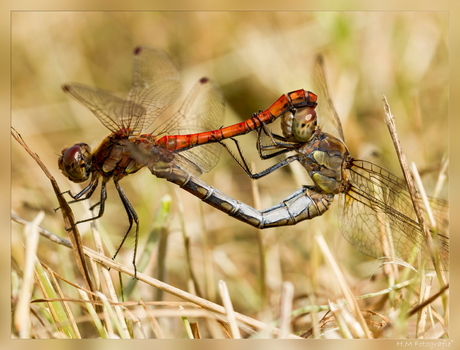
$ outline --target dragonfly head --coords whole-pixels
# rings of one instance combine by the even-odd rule
[[[78,183],[86,181],[89,177],[91,173],[91,149],[87,144],[83,143],[78,143],[71,147],[63,149],[59,158],[58,163],[59,168],[66,177],[73,182]]]
[[[305,107],[296,110],[292,119],[292,134],[298,142],[308,142],[312,137],[317,127],[317,115],[314,107]]]

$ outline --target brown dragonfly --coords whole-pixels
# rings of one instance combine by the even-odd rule
[[[258,179],[296,160],[304,167],[314,184],[309,194],[338,196],[341,233],[352,245],[365,254],[375,258],[383,258],[393,261],[414,261],[412,257],[418,252],[427,253],[427,246],[415,213],[406,182],[377,165],[367,161],[355,159],[351,156],[345,143],[342,126],[331,100],[327,87],[322,56],[318,56],[315,62],[314,72],[315,92],[318,97],[318,107],[299,114],[294,111],[287,111],[281,118],[282,135],[277,135],[266,125],[260,128],[257,146],[262,159],[268,159],[289,152],[293,154],[260,173],[252,174],[236,140],[239,157],[234,157],[251,178]],[[447,209],[448,204],[445,200],[430,198],[430,204],[437,220],[439,251],[443,267],[447,268],[449,253],[449,247]],[[296,223],[295,218],[291,218],[291,225]]]

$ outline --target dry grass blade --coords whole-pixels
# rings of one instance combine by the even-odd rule
[[[339,327],[342,334],[345,339],[353,339],[353,336],[350,330],[348,322],[344,319],[344,313],[347,312],[345,308],[339,306],[339,305],[329,301],[329,305],[331,312],[334,316],[334,318]]]
[[[59,204],[60,209],[62,213],[65,224],[65,226],[69,233],[69,237],[72,245],[72,249],[75,255],[77,264],[86,284],[87,288],[96,293],[96,291],[92,282],[88,267],[84,258],[83,247],[80,234],[75,224],[75,220],[71,209],[67,202],[64,198],[60,189],[56,181],[46,167],[41,161],[37,154],[30,149],[17,131],[13,128],[11,128],[11,133],[14,139],[24,148],[40,167],[50,181]]]
[[[428,215],[428,217],[430,221],[430,227],[435,231],[433,232],[437,232],[437,224],[430,206],[429,201],[418,170],[416,164],[412,162],[411,164],[412,168],[412,174],[417,185],[419,189],[420,195],[422,199],[425,209]],[[435,249],[436,256],[434,257],[439,260],[439,255],[437,249]]]
[[[284,282],[282,288],[281,302],[280,313],[280,328],[281,332],[278,338],[283,339],[288,338],[288,336],[291,332],[290,326],[291,324],[291,316],[292,306],[294,291],[294,285],[290,282]]]
[[[437,292],[430,297],[425,300],[424,301],[424,302],[420,304],[415,306],[409,311],[408,316],[411,316],[418,312],[423,308],[430,304],[440,296],[443,295],[446,290],[449,289],[449,284],[448,284],[444,286]]]
[[[190,326],[193,336],[194,339],[201,339],[201,337],[198,324],[199,323],[193,322],[189,324],[191,325]]]
[[[229,294],[227,287],[225,282],[221,280],[220,282],[219,280],[219,288],[221,297],[225,308],[233,339],[241,339],[241,335],[238,326],[236,322],[236,318],[232,303]]]
[[[199,285],[198,280],[195,273],[193,269],[191,250],[190,243],[190,237],[188,233],[186,228],[187,226],[184,221],[184,209],[181,201],[178,201],[178,205],[179,213],[181,230],[183,237],[184,246],[184,250],[186,255],[186,262],[189,278],[192,282],[191,285],[194,289],[193,293],[199,296],[204,296]],[[159,251],[166,250],[166,242],[160,241],[160,246]],[[166,256],[165,254],[162,256],[164,261]],[[167,238],[167,235],[164,235],[165,239]],[[163,262],[159,260],[159,264]]]
[[[151,286],[162,290],[170,294],[192,303],[218,315],[226,315],[226,311],[224,307],[207,300],[194,295],[144,274],[138,271],[136,276],[138,280]],[[90,258],[106,267],[125,274],[134,277],[134,269],[130,268],[111,259],[87,247],[84,247],[84,253]],[[277,336],[281,331],[277,328],[273,327],[264,323],[242,314],[234,312],[236,320],[256,330],[268,330]],[[44,237],[49,239],[54,242],[66,242],[52,237],[54,234],[48,232],[48,231],[42,229],[37,231]],[[290,339],[299,339],[299,337],[291,334],[289,336]],[[70,247],[70,243],[69,242],[61,244],[64,246]]]
[[[77,289],[79,293],[83,300],[87,301],[89,302],[85,303],[87,309],[90,316],[98,331],[102,339],[107,339],[108,335],[99,317],[98,316],[96,311],[89,298],[87,293],[83,290]]]
[[[259,258],[260,270],[260,277],[259,281],[260,289],[260,293],[262,301],[262,305],[264,305],[264,309],[268,306],[267,291],[266,272],[267,274],[266,252],[263,236],[262,230],[258,229],[257,232],[258,254]],[[254,208],[258,210],[262,209],[260,195],[259,186],[257,181],[251,181],[251,185],[252,193],[254,201]],[[252,161],[251,166],[251,170],[254,174],[256,171],[255,165]]]
[[[114,311],[106,296],[102,293],[98,292],[98,295],[109,315],[109,320],[105,320],[108,322],[112,322],[115,326],[122,339],[130,339],[131,337],[129,333],[125,322],[124,321],[123,317],[120,318],[118,314]],[[109,337],[112,337],[114,335],[109,334]]]
[[[207,298],[212,300],[216,300],[216,294],[217,294],[215,285],[216,284],[212,282],[215,281],[214,275],[214,271],[212,255],[212,250],[210,244],[209,238],[209,233],[207,228],[206,223],[204,212],[204,208],[203,202],[199,202],[199,208],[200,226],[203,233],[203,257],[204,279],[205,291]]]
[[[386,118],[385,119],[388,128],[393,141],[398,158],[411,198],[420,226],[425,237],[425,239],[431,254],[434,251],[432,238],[423,216],[421,209],[417,200],[416,190],[407,162],[407,160],[401,146],[397,132],[395,119],[391,112],[388,102],[384,96],[383,100],[384,109]],[[434,261],[434,254],[432,257]],[[445,284],[445,281],[442,282]]]
[[[424,236],[425,242],[428,248],[441,288],[447,285],[445,276],[440,266],[439,259],[436,258],[436,249],[429,229],[426,223],[420,207],[419,202],[417,199],[416,190],[408,165],[407,160],[401,146],[397,132],[395,119],[392,113],[386,97],[384,95],[383,102],[385,117],[385,121],[389,130],[400,164],[402,171],[404,175],[416,215]],[[443,296],[443,302],[444,310],[446,310],[446,319],[448,314],[447,299]]]
[[[24,282],[16,310],[14,320],[14,326],[19,332],[20,338],[30,338],[30,326],[29,319],[30,305],[29,307],[34,281],[34,266],[36,258],[35,254],[38,244],[38,237],[39,237],[37,228],[43,217],[43,213],[41,212],[32,223],[26,226],[26,262],[24,272]]]
[[[181,305],[180,305],[178,310],[183,323],[184,327],[189,338],[190,339],[194,339],[194,337],[192,329],[191,324],[188,318],[189,317],[182,313],[185,311],[184,307]]]
[[[447,175],[446,175],[449,163],[449,161],[446,156],[444,160],[443,158],[442,166],[438,176],[438,178],[434,191],[434,195],[433,197],[437,198],[441,190],[444,185],[447,178]]]
[[[50,303],[50,309],[57,310],[54,312],[58,315],[58,320],[62,325],[65,334],[74,339],[80,339],[81,337],[80,333],[69,303],[66,300],[61,303]],[[42,289],[48,288],[44,293],[46,295],[50,298],[59,298],[63,299],[65,295],[60,286],[57,280],[57,276],[51,268],[42,263],[37,266],[37,279],[39,282]],[[48,274],[45,273],[45,268],[48,272]]]
[[[64,246],[68,248],[72,248],[72,247],[71,243],[67,240],[58,236],[47,230],[41,227],[37,228],[39,234],[45,237],[54,243],[56,243]],[[11,216],[12,220],[22,225],[28,225],[30,222],[21,218],[15,214],[12,213]]]
[[[165,338],[164,333],[157,319],[149,310],[146,303],[142,300],[141,299],[141,304],[146,312],[148,317],[150,321],[150,324],[153,330],[154,334],[158,339],[162,339]]]
[[[371,332],[368,328],[360,309],[344,277],[327,244],[322,235],[318,234],[315,237],[315,238],[328,262],[333,271],[336,278],[339,286],[347,301],[351,307],[355,316],[361,327],[363,331],[366,338],[372,338]]]

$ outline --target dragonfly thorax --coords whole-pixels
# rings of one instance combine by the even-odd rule
[[[85,143],[78,143],[71,147],[63,149],[59,158],[58,163],[59,168],[66,177],[73,182],[78,183],[86,181],[89,177],[91,173],[91,150],[89,146]]]
[[[315,133],[311,142],[306,143],[298,150],[300,161],[305,168],[316,185],[322,192],[326,193],[337,194],[343,192],[344,182],[347,178],[345,171],[346,164],[350,156],[347,148],[342,141],[326,133],[320,132],[319,128],[319,132]]]

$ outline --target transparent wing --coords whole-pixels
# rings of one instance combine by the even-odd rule
[[[140,132],[150,126],[155,119],[176,100],[181,90],[178,70],[171,58],[163,52],[155,49],[144,47],[136,47],[133,52],[133,79],[131,89],[126,98],[127,102],[124,106],[122,113],[117,116],[121,125],[132,128],[136,132]],[[144,114],[139,114],[140,110],[138,106],[142,106]]]
[[[205,170],[204,170],[202,165],[198,165],[195,160],[191,160],[185,156],[187,152],[185,153],[174,153],[175,158],[174,159],[174,163],[178,165],[192,175],[197,176],[201,175]],[[205,171],[211,171],[209,170],[211,169],[207,170]],[[211,167],[212,168],[215,164]]]
[[[199,133],[218,129],[223,126],[223,120],[225,109],[224,97],[219,87],[207,78],[201,78],[193,87],[180,108],[166,123],[162,125],[158,134],[165,133],[171,135],[179,135]],[[216,143],[210,143],[181,152],[182,156],[200,167],[202,171],[207,172],[211,170],[218,162],[220,153],[222,147]]]
[[[324,65],[324,59],[322,55],[317,55],[316,59],[315,59],[313,76],[314,80],[313,84],[315,90],[313,91],[318,97],[318,103],[316,110],[318,117],[318,121],[323,131],[337,137],[343,141],[345,141],[342,127],[340,120],[334,107],[328,89]]]
[[[404,182],[392,174],[374,164],[363,161],[355,160],[349,172],[351,184],[351,189],[340,197],[340,214],[341,229],[344,236],[350,243],[362,252],[375,258],[390,257],[394,254],[398,258],[409,261],[411,255],[419,250],[426,254],[426,244],[415,214],[407,188]],[[440,234],[440,254],[445,267],[448,257],[449,245],[447,236]]]
[[[120,122],[118,116],[121,116],[124,108],[126,108],[126,101],[102,90],[75,83],[67,84],[62,86],[63,90],[91,110],[102,123],[106,127],[113,132],[115,132],[123,126]],[[145,114],[145,109],[141,106],[130,103],[133,114],[138,116],[138,118]]]
[[[436,222],[437,228],[441,235],[448,236],[449,225],[448,206],[448,202],[445,200],[437,198],[433,198],[429,197],[428,200]],[[420,206],[424,209],[424,205],[421,202]]]
[[[114,133],[123,128],[130,128],[132,133],[139,133],[146,128],[167,108],[176,100],[181,90],[178,70],[170,58],[163,52],[149,48],[139,47],[134,50],[133,57],[133,80],[131,89],[126,100],[117,97],[107,92],[79,84],[69,84],[63,85],[63,90],[68,93],[78,101],[90,109],[102,123],[106,127]]]

